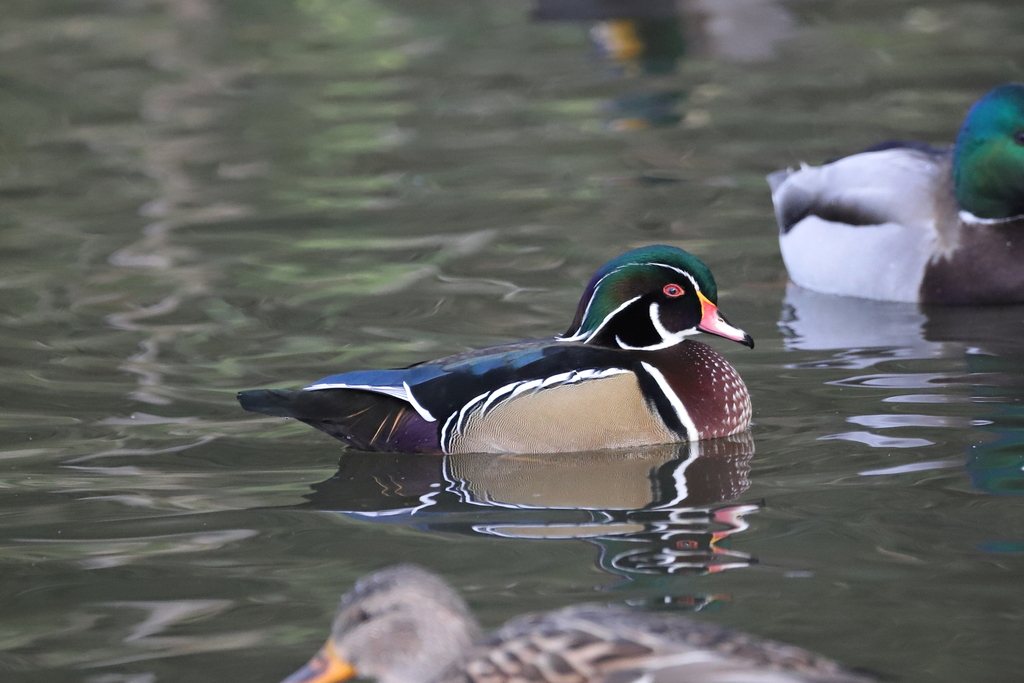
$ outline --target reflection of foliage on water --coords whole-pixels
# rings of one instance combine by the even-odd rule
[[[968,451],[968,458],[966,468],[974,487],[986,493],[1024,495],[1024,427],[1006,427],[1007,422],[1019,423],[1024,417],[1024,409],[1015,406],[1003,408],[997,415],[988,415],[998,427],[985,427],[985,431],[997,433],[999,438],[989,443],[971,446]]]
[[[1020,381],[1024,374],[1024,366],[1014,346],[1010,349],[1002,348],[999,355],[975,352],[966,355],[968,367],[978,378],[978,384],[974,386],[974,395],[984,404],[995,403],[994,410],[977,417],[984,422],[979,430],[998,436],[995,440],[969,447],[966,468],[974,487],[987,493],[1006,495],[1024,495],[1024,407],[1017,405],[1024,397]],[[1012,324],[1008,320],[1000,327],[1011,328]]]
[[[276,197],[283,202],[312,211],[347,211],[387,207],[392,203],[401,175],[384,173],[360,173],[356,167],[358,155],[385,151],[401,145],[409,137],[395,122],[399,117],[414,112],[416,108],[404,98],[406,85],[396,78],[408,67],[415,51],[407,49],[414,37],[410,23],[378,3],[365,0],[297,0],[296,7],[313,21],[316,29],[306,43],[278,43],[275,50],[280,61],[276,69],[282,75],[323,69],[309,61],[332,63],[338,80],[318,83],[315,89],[302,88],[289,98],[288,105],[305,111],[310,128],[304,136],[305,158],[294,160],[304,166],[304,173],[285,175],[294,179],[290,189],[279,190]]]
[[[259,171],[260,160],[239,160],[219,126],[232,109],[227,93],[252,70],[248,64],[220,62],[211,57],[210,32],[219,29],[217,9],[211,3],[167,1],[153,14],[124,7],[105,13],[56,14],[10,11],[14,16],[3,22],[3,69],[26,101],[36,103],[48,116],[9,119],[7,99],[0,100],[5,133],[17,139],[23,158],[4,156],[0,176],[13,168],[31,166],[32,174],[13,173],[35,187],[4,206],[13,229],[4,232],[10,266],[31,274],[19,282],[8,279],[0,287],[30,305],[31,311],[18,312],[18,324],[27,338],[45,339],[50,352],[43,362],[45,379],[61,382],[66,397],[82,396],[86,384],[92,384],[90,405],[100,416],[127,393],[134,401],[168,406],[178,395],[166,386],[168,374],[180,379],[193,373],[172,359],[178,353],[192,357],[198,344],[228,326],[246,322],[211,289],[220,276],[219,264],[202,259],[201,252],[175,234],[185,224],[215,224],[245,216],[250,210],[233,196],[230,182],[208,189],[195,170],[201,166],[235,177]],[[77,354],[85,349],[122,358],[119,367],[83,364]],[[135,379],[135,387],[112,389],[117,369]],[[31,354],[17,353],[18,362],[32,366]],[[110,327],[101,330],[95,323],[106,319]]]

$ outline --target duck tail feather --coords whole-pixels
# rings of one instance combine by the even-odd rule
[[[296,397],[300,392],[296,390],[280,389],[258,389],[238,392],[237,398],[242,408],[246,411],[281,417],[297,417],[293,410]]]
[[[418,414],[407,401],[391,396],[367,391],[347,389],[331,389],[312,391],[272,389],[240,391],[237,398],[244,410],[280,417],[289,417],[302,421],[359,450],[441,453],[436,423],[429,423]]]

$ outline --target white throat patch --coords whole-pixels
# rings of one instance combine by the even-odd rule
[[[661,338],[661,341],[649,346],[632,346],[623,342],[617,335],[615,340],[619,347],[626,350],[639,350],[652,351],[667,348],[675,345],[683,341],[686,337],[694,335],[699,332],[696,327],[676,332],[670,332],[663,324],[660,319],[660,306],[656,301],[650,304],[649,313],[652,324],[654,328]]]

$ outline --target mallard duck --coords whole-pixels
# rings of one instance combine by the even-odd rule
[[[709,269],[695,256],[675,247],[655,245],[629,251],[603,266],[589,282],[567,333],[552,338],[523,341],[472,351],[399,369],[359,371],[329,376],[299,390],[252,390],[239,393],[241,407],[250,411],[299,419],[361,450],[437,453],[498,452],[562,452],[629,447],[723,437],[747,429],[752,413],[748,391],[738,373],[713,348],[688,338],[702,331],[754,347],[751,336],[728,323],[717,308],[717,286]]]
[[[663,613],[643,613],[621,606],[583,605],[518,617],[485,638],[462,598],[439,577],[411,564],[383,569],[360,580],[341,600],[328,641],[310,661],[282,683],[334,683],[358,676],[388,683],[870,683],[875,677],[845,669],[835,662],[805,650],[691,618]]]
[[[920,142],[889,142],[821,166],[782,170],[768,175],[780,233],[780,248],[791,279],[798,285],[821,292],[882,300],[944,304],[984,304],[1024,302],[1024,85],[1014,83],[997,86],[971,107],[952,147],[937,148]]]

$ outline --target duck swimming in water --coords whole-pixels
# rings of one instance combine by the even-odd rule
[[[739,374],[713,348],[689,338],[703,331],[753,347],[752,337],[727,322],[717,308],[717,286],[709,269],[694,255],[672,246],[655,245],[629,251],[603,266],[588,283],[568,332],[552,338],[523,341],[466,352],[400,369],[357,371],[329,376],[299,390],[260,389],[240,392],[238,398],[244,410],[299,419],[361,450],[430,453],[507,452],[524,453],[581,451],[699,440],[726,436],[746,430],[752,417],[749,393]]]
[[[869,683],[877,678],[846,669],[835,662],[805,650],[691,618],[663,613],[651,614],[611,605],[582,605],[515,618],[485,639],[462,598],[438,576],[416,566],[401,565],[383,569],[360,580],[341,600],[327,643],[306,665],[282,683],[338,683],[356,676],[388,683]]]
[[[999,304],[1024,302],[1024,85],[1013,83],[996,86],[971,107],[952,147],[935,147],[919,142],[890,142],[818,167],[806,166],[774,172],[768,178],[780,233],[780,248],[791,279],[800,286],[820,292],[873,299],[931,304]]]

